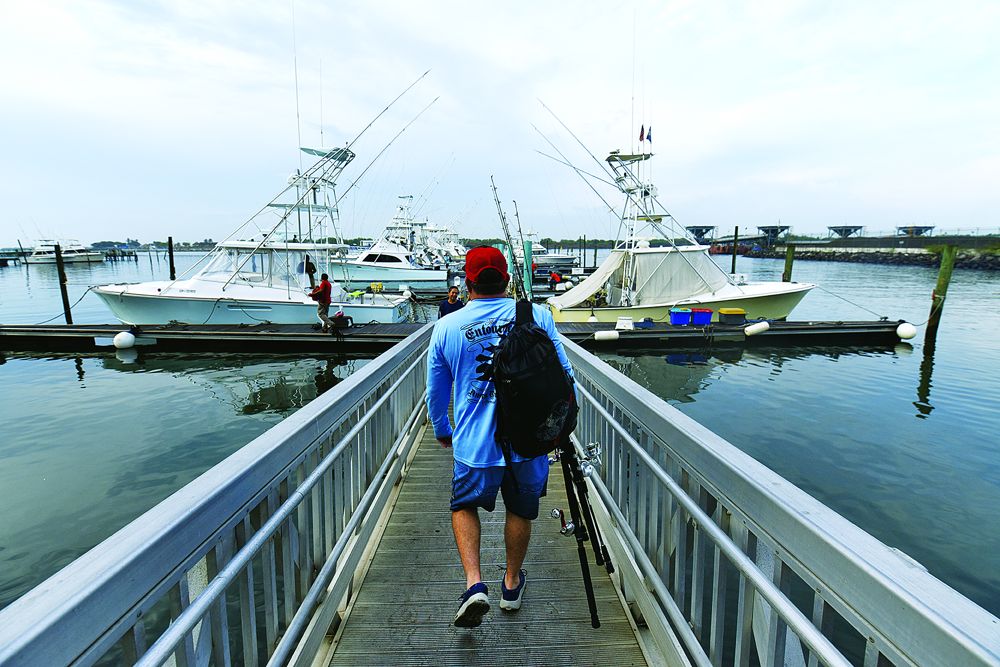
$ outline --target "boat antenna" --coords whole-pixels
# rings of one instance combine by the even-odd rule
[[[520,299],[526,298],[526,293],[521,276],[521,271],[517,263],[517,259],[508,222],[502,208],[493,176],[490,177],[494,200],[496,205],[501,226],[507,244],[510,251],[510,258],[512,265],[510,272],[514,286],[515,298]]]
[[[436,97],[419,112],[405,125],[396,134],[379,152],[344,192],[335,200],[335,206],[349,193],[374,164],[397,139],[425,112],[440,98]]]
[[[301,132],[301,127],[298,78],[297,63],[297,46],[295,22],[294,0],[290,1],[292,29],[293,47],[293,65],[295,88],[296,116],[297,136],[298,146],[302,147]],[[303,164],[301,151],[298,151],[299,155],[300,171],[302,170]]]
[[[323,65],[322,58],[320,58],[319,65],[319,76],[320,80],[319,93],[319,112],[320,116],[319,120],[320,138],[320,146],[321,148],[325,147],[324,139],[323,116]]]

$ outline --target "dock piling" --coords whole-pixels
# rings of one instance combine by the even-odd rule
[[[67,278],[65,272],[64,263],[61,251],[61,245],[55,244],[55,255],[57,270],[65,321],[69,325],[73,324],[67,288]]]
[[[172,236],[168,236],[167,243],[168,247],[169,269],[169,277],[171,281],[176,279],[175,265],[174,258],[174,250],[173,245]]]
[[[786,248],[786,252],[784,270],[782,274],[782,282],[791,282],[792,271],[794,255],[794,247],[790,242]]]
[[[937,284],[932,295],[932,305],[925,334],[925,344],[932,344],[936,339],[937,332],[954,266],[957,253],[957,247],[953,245],[946,245],[942,252]]]
[[[731,270],[731,274],[736,274],[736,267],[738,247],[739,242],[738,231],[739,227],[735,225],[734,229],[733,242],[732,257]]]
[[[23,261],[27,264],[26,259],[27,261],[27,254],[22,245],[19,239],[18,240],[18,246],[20,250],[21,256]]]

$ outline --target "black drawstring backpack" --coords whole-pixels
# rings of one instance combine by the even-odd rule
[[[547,332],[534,322],[531,302],[521,299],[516,304],[516,315],[514,325],[500,341],[493,358],[493,376],[496,394],[497,416],[496,438],[509,465],[511,449],[524,458],[533,458],[553,451],[575,429],[578,410],[575,399],[572,379],[562,366],[554,345]]]

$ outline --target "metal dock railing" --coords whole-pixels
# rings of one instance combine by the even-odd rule
[[[581,456],[599,444],[588,485],[617,570],[611,579],[592,566],[604,628],[589,629],[574,548],[543,520],[536,524],[527,566],[531,576],[524,609],[508,618],[496,611],[479,630],[459,631],[449,625],[463,583],[447,520],[448,453],[433,446],[424,428],[425,364],[429,325],[271,429],[0,612],[0,665],[124,664],[397,664],[490,663],[518,642],[529,650],[510,660],[537,664],[602,662],[695,665],[1000,665],[1000,621],[883,544],[577,346],[565,343],[578,380],[582,416],[576,435]],[[496,526],[486,521],[484,564],[498,562]],[[559,505],[561,492],[554,485],[546,503]]]

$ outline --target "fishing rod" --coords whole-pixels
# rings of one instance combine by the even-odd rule
[[[405,125],[397,133],[379,152],[345,191],[334,201],[333,208],[337,208],[340,202],[355,186],[374,164],[403,133],[409,127],[428,109],[440,98],[436,97]],[[256,251],[260,249],[266,241],[288,218],[292,210],[296,210],[301,203],[308,197],[314,186],[310,186],[288,210],[271,230],[262,239],[253,250],[239,265],[233,275],[223,286],[224,289],[235,277]],[[324,162],[333,162],[334,151],[349,149],[333,149],[323,158],[317,164]],[[338,164],[335,162],[324,171],[320,178],[325,178],[328,173],[337,168]],[[301,178],[305,178],[310,175],[308,170]],[[288,186],[282,193],[288,190],[292,186]],[[343,154],[337,153],[338,157]]]
[[[381,117],[391,108],[408,92],[431,72],[429,68],[401,92],[390,102],[350,141],[342,148],[332,148],[299,177],[306,178],[328,166],[327,163],[335,157],[339,158],[344,155],[343,151],[348,151],[374,124]],[[241,232],[244,228],[281,198],[293,187],[294,183],[290,183],[231,233],[219,243],[225,243]],[[209,251],[183,273],[182,278],[188,275],[206,259],[211,256],[213,251]],[[287,212],[269,232],[265,233],[265,241],[285,220],[289,216],[292,209]],[[327,177],[331,169],[325,169],[323,173],[319,178],[328,182]],[[303,198],[293,206],[298,206]],[[258,231],[263,231],[260,227],[256,227]],[[349,160],[345,161],[344,168]]]
[[[342,199],[349,193],[374,164],[397,139],[425,112],[435,103],[441,98],[437,97],[428,104],[405,125],[399,131],[379,152],[345,191],[335,201],[334,206],[337,206]]]
[[[527,297],[521,276],[521,272],[518,265],[508,221],[504,213],[498,196],[498,192],[492,175],[490,176],[494,200],[496,205],[502,230],[504,234],[508,248],[510,248],[510,258],[512,265],[511,269],[512,279],[516,299],[526,299]]]
[[[573,169],[580,178],[605,205],[609,210],[618,220],[618,230],[616,233],[616,239],[621,237],[627,205],[620,214],[602,195],[585,176],[589,176],[606,183],[619,190],[621,190],[619,185],[593,175],[576,167],[569,160],[555,144],[542,132],[536,126],[532,125],[533,129],[562,157],[561,163]],[[561,162],[539,151],[535,151],[542,155],[558,162]]]
[[[524,271],[530,271],[529,276],[531,276],[527,286],[522,285],[527,299],[533,300],[532,282],[534,278],[534,264],[528,265],[529,259],[527,247],[522,230],[518,208],[516,201],[512,200],[514,206],[515,214],[518,230],[518,234],[522,250],[522,260],[525,264]]]
[[[539,99],[540,103],[566,131],[617,185],[618,188],[626,197],[643,215],[644,220],[673,248],[679,252],[680,256],[707,287],[712,288],[711,284],[684,254],[673,241],[673,228],[669,235],[655,218],[666,217],[672,220],[674,224],[680,224],[677,220],[658,199],[639,179],[628,167],[626,162],[616,155],[611,174],[606,165],[599,160],[559,117],[543,102]],[[665,216],[657,216],[649,211],[644,201],[647,196],[664,211]],[[538,133],[565,159],[564,155],[558,149],[541,131],[535,128]],[[738,287],[735,282],[722,268],[715,265],[730,284]],[[578,171],[577,173],[600,198],[600,195],[590,182]],[[637,199],[633,191],[643,192],[643,197]],[[623,187],[626,180],[630,181],[632,188]],[[619,228],[625,223],[623,214]],[[681,234],[689,241],[695,240]],[[618,168],[624,175],[619,173]]]

